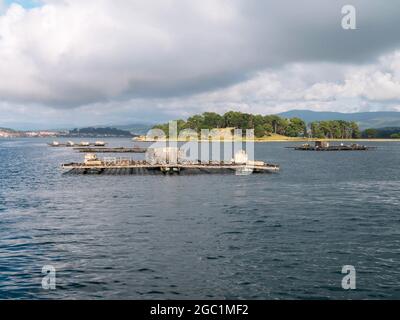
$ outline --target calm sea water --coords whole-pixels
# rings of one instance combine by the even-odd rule
[[[302,152],[283,148],[289,144],[281,143],[256,144],[256,158],[281,164],[280,174],[241,176],[225,175],[175,176],[85,176],[62,175],[60,163],[81,159],[82,155],[65,148],[48,148],[45,139],[0,140],[0,298],[41,299],[77,298],[186,299],[190,298],[265,299],[359,298],[363,299],[400,298],[400,143],[373,143],[379,149],[367,152]],[[342,265],[354,265],[357,272],[357,290],[346,291],[341,288]],[[57,290],[47,291],[41,287],[43,265],[53,265],[56,269]],[[129,140],[109,139],[112,145],[129,144]]]

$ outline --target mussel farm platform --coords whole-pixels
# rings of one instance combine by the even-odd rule
[[[107,148],[109,147],[75,147],[74,150],[79,152],[86,153],[145,153],[147,149],[148,148],[134,147],[130,148],[126,147],[113,147]]]
[[[372,149],[376,149],[376,147],[368,146],[357,144],[346,145],[342,144],[338,145],[331,145],[327,142],[321,141],[316,141],[314,146],[313,146],[308,143],[300,145],[302,146],[287,147],[285,148],[290,148],[295,150],[306,151],[367,151]]]
[[[293,149],[303,151],[367,151],[372,149],[376,149],[376,147],[360,146],[333,146],[323,147],[305,146],[301,146],[297,147],[292,147]]]
[[[156,175],[158,174],[165,175],[206,174],[231,174],[244,175],[252,173],[273,173],[279,171],[279,165],[270,164],[256,165],[251,166],[244,164],[177,164],[150,164],[143,161],[135,161],[131,160],[123,163],[108,163],[102,162],[98,164],[73,163],[63,164],[61,168],[68,170],[65,174],[97,174],[120,175]]]

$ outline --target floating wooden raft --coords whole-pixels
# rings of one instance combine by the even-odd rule
[[[287,148],[291,148],[296,150],[305,151],[366,151],[371,149],[375,149],[376,147],[362,145],[356,144],[346,145],[340,144],[342,145],[329,145],[329,143],[324,141],[316,141],[314,146],[311,145],[307,143],[300,146],[290,147],[285,147]]]
[[[99,146],[99,144],[95,142],[93,143],[88,143],[84,145],[82,145],[79,143],[58,143],[52,142],[54,143],[48,143],[47,145],[51,147],[61,147],[80,148],[87,148],[91,146],[96,147],[103,147],[108,144],[104,142],[102,142]]]
[[[366,151],[371,149],[375,149],[377,147],[357,146],[335,146],[323,147],[305,146],[302,146],[298,147],[291,147],[296,150],[305,151]]]
[[[75,147],[74,150],[84,153],[145,153],[147,149],[145,148],[135,147],[131,148],[121,147],[110,148],[106,147]]]
[[[158,174],[165,175],[178,174],[176,175],[187,174],[237,174],[260,173],[271,173],[279,171],[279,166],[272,164],[265,164],[261,166],[251,166],[251,167],[241,164],[151,164],[139,161],[130,161],[122,163],[108,163],[102,162],[96,165],[88,165],[84,163],[71,163],[62,165],[62,169],[68,169],[67,174],[98,174],[121,175],[156,175]]]

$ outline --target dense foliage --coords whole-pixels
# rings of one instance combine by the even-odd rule
[[[297,137],[308,136],[318,138],[335,138],[339,139],[352,138],[360,138],[361,134],[357,124],[354,122],[350,122],[339,120],[312,122],[308,131],[305,121],[299,118],[294,118],[288,119],[280,117],[276,115],[256,115],[233,111],[229,111],[222,115],[212,112],[206,112],[202,114],[189,117],[186,121],[182,120],[177,120],[178,131],[189,128],[198,132],[202,129],[227,128],[254,129],[255,137],[261,137],[268,136],[272,134],[278,134],[293,137]],[[153,127],[161,129],[168,134],[168,123]]]
[[[329,121],[324,121],[312,122],[310,125],[310,136],[316,138],[344,139],[359,138],[361,137],[361,133],[358,126],[356,122],[339,120],[331,120]]]
[[[285,119],[275,115],[269,115],[265,116],[261,115],[256,115],[234,111],[230,111],[222,115],[212,112],[206,112],[200,115],[196,115],[189,117],[186,121],[182,120],[177,120],[178,131],[189,128],[197,131],[198,133],[202,129],[227,128],[254,129],[255,137],[262,137],[270,135],[274,133],[294,137],[306,135],[306,125],[304,121],[298,118]],[[163,130],[166,133],[168,133],[168,123],[153,127]]]

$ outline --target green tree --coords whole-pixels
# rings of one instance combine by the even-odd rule
[[[302,119],[298,118],[293,118],[291,119],[290,119],[285,131],[285,135],[292,137],[304,136],[306,133],[306,125],[304,121]]]
[[[368,128],[367,130],[366,128],[362,134],[364,137],[369,138],[377,138],[378,134],[378,130],[377,130],[373,128]]]
[[[361,136],[361,132],[357,123],[355,122],[351,122],[350,124],[352,131],[352,138],[359,139]]]
[[[195,115],[193,116],[188,118],[187,121],[187,127],[194,130],[199,131],[200,131],[201,128],[203,128],[204,118],[202,115]]]
[[[212,112],[206,112],[202,114],[203,118],[203,127],[200,129],[207,129],[222,128],[224,125],[224,118],[220,115],[216,113]]]
[[[313,122],[310,124],[310,128],[312,137],[317,138],[324,138],[325,136],[323,132],[320,127],[320,123],[318,122]]]
[[[240,112],[230,111],[228,112],[227,112],[223,115],[224,123],[224,127],[230,127],[241,128],[242,120],[242,115]]]
[[[264,137],[270,135],[272,131],[272,128],[270,124],[258,124],[260,125],[256,125],[254,129],[254,135],[258,138]]]

